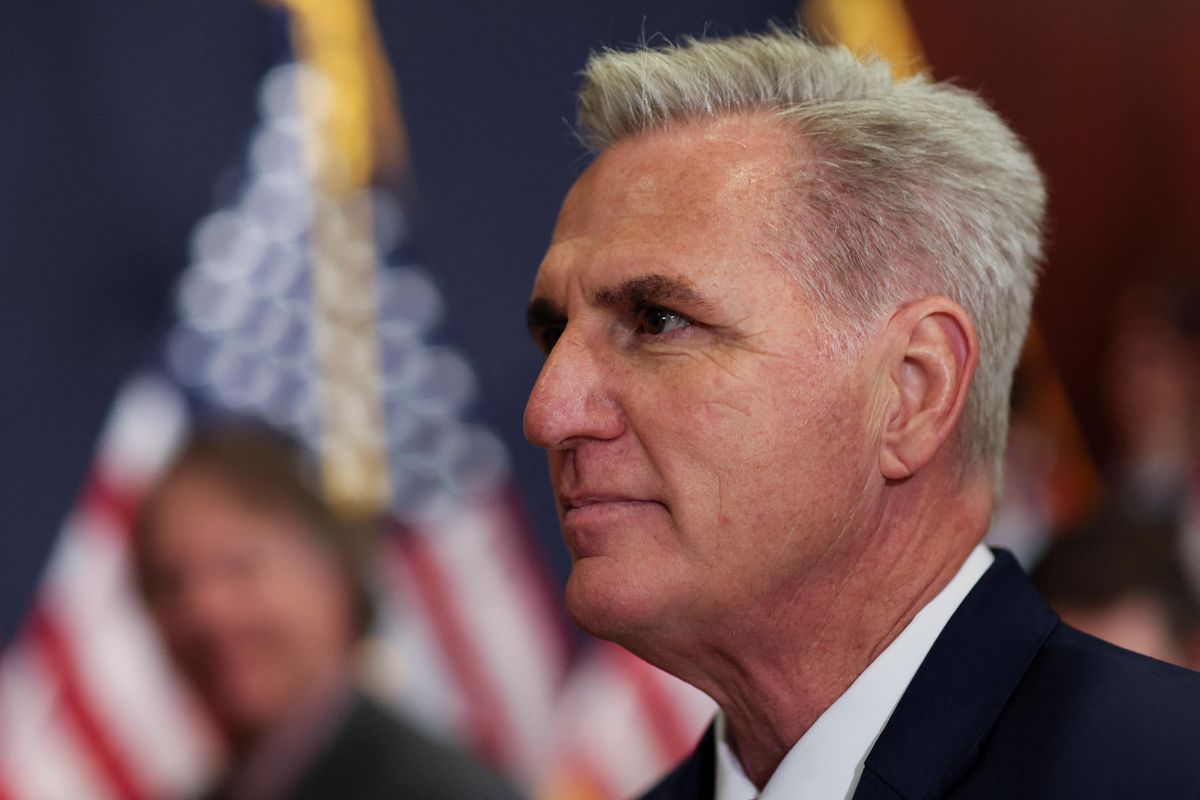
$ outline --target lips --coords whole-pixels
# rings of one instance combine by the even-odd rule
[[[560,506],[565,515],[574,512],[588,510],[598,511],[602,507],[617,507],[650,504],[662,506],[658,501],[617,494],[580,494],[563,496],[559,498]]]
[[[662,502],[619,495],[581,495],[560,498],[563,534],[568,548],[574,559],[611,552],[611,548],[626,540],[625,534],[643,532],[655,524],[654,516],[667,509]]]

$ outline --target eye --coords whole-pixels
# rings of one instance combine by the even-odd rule
[[[647,306],[639,311],[637,328],[639,333],[654,336],[664,335],[689,326],[693,323],[687,318],[675,312],[655,306]]]

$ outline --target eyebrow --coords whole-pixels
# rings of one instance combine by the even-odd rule
[[[706,302],[691,282],[684,278],[664,276],[658,273],[630,279],[613,286],[594,290],[589,293],[591,304],[611,308],[620,308],[659,303],[680,302],[699,305]],[[536,338],[541,331],[564,326],[567,320],[566,315],[557,305],[545,298],[534,298],[527,307],[526,324],[530,334]]]
[[[683,278],[666,276],[659,274],[652,274],[627,280],[615,286],[599,289],[591,292],[591,299],[594,304],[607,307],[623,307],[666,302],[701,303],[702,297],[691,282]]]

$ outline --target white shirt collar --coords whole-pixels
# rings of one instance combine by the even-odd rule
[[[717,712],[716,727],[717,751],[714,800],[827,800],[853,797],[866,758],[927,653],[959,605],[995,559],[982,543],[975,548],[948,584],[913,619],[893,641],[825,712],[788,752],[760,794],[745,773],[726,740],[726,722],[724,712]]]

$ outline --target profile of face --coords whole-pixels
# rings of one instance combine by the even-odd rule
[[[251,507],[218,478],[196,468],[175,475],[159,493],[146,521],[143,572],[148,602],[170,652],[222,724],[236,736],[254,736],[272,729],[297,704],[341,668],[352,639],[351,595],[337,566],[322,552],[300,519],[272,509]]]
[[[715,625],[736,625],[740,611],[768,608],[831,560],[851,558],[850,531],[878,472],[868,429],[872,376],[858,359],[840,355],[824,341],[813,310],[793,276],[764,250],[763,237],[792,148],[782,130],[765,117],[746,116],[678,126],[625,139],[601,154],[569,192],[532,292],[528,327],[547,355],[524,412],[525,435],[546,451],[565,541],[574,562],[565,597],[569,612],[586,631],[629,645],[647,631],[684,633]]]

